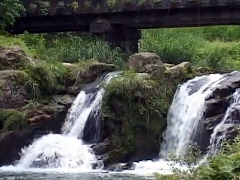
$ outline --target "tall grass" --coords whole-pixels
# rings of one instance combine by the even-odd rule
[[[61,62],[76,63],[82,61],[91,59],[95,59],[101,62],[108,63],[112,63],[119,66],[122,66],[122,63],[126,60],[126,56],[117,48],[112,50],[109,45],[105,42],[97,39],[93,37],[85,36],[87,37],[81,37],[76,35],[72,35],[68,33],[48,34],[41,34],[31,35],[26,33],[20,37],[26,44],[26,45],[32,49],[36,52],[36,56],[40,59],[47,60],[51,60],[49,61],[56,60]]]
[[[177,64],[183,61],[191,61],[194,65],[207,66],[218,69],[240,69],[240,27],[236,26],[221,26],[219,27],[212,27],[190,28],[163,29],[149,30],[143,30],[143,37],[141,41],[141,51],[148,51],[157,53],[161,57],[164,62],[173,63]]]

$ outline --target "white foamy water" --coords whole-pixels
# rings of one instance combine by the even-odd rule
[[[62,128],[62,134],[49,134],[42,137],[38,139],[32,144],[28,147],[22,150],[22,154],[21,158],[18,163],[14,166],[2,167],[3,170],[13,170],[15,167],[15,170],[19,169],[23,170],[30,169],[46,169],[51,170],[56,169],[69,169],[69,171],[76,169],[82,171],[89,171],[93,169],[101,169],[103,165],[102,161],[97,160],[94,154],[89,145],[85,144],[81,139],[83,135],[84,128],[89,116],[92,111],[95,112],[100,110],[101,104],[102,99],[105,91],[101,85],[109,83],[111,79],[112,79],[120,74],[120,72],[114,72],[106,75],[102,81],[96,84],[96,82],[90,85],[90,88],[86,87],[85,89],[81,91],[73,103],[69,111],[68,115]]]
[[[175,94],[171,105],[168,114],[168,125],[166,130],[163,135],[164,137],[164,141],[161,146],[160,159],[156,161],[143,161],[136,163],[135,171],[139,173],[142,172],[159,172],[162,174],[172,174],[172,167],[183,170],[187,170],[186,166],[171,162],[165,160],[169,154],[173,154],[177,156],[185,155],[188,151],[189,146],[191,141],[195,136],[197,132],[198,128],[197,128],[201,122],[202,116],[205,109],[205,98],[208,97],[224,78],[225,76],[218,74],[205,75],[207,76],[195,77],[194,79],[190,80],[183,84],[179,87]]]
[[[24,149],[20,160],[16,166],[1,167],[0,170],[20,171],[28,171],[41,172],[45,171],[56,172],[65,172],[70,173],[77,172],[92,172],[95,166],[97,172],[102,171],[103,163],[96,158],[89,145],[85,144],[81,139],[83,136],[85,125],[91,113],[98,116],[101,105],[102,98],[104,94],[104,88],[101,88],[101,83],[97,83],[86,90],[81,91],[73,103],[62,129],[62,135],[50,134],[42,137],[38,139],[30,146]],[[187,167],[170,161],[165,160],[170,153],[179,156],[184,155],[188,152],[190,143],[194,138],[200,128],[205,107],[205,100],[212,93],[214,89],[218,87],[221,81],[225,79],[224,75],[215,74],[203,76],[194,78],[181,85],[176,92],[169,110],[168,117],[168,125],[166,130],[163,135],[164,140],[161,146],[160,159],[153,161],[143,161],[134,163],[134,170],[126,170],[120,173],[143,175],[151,175],[156,172],[163,174],[172,174],[172,167],[187,171]],[[233,94],[233,101],[231,105],[228,109],[224,118],[215,128],[211,138],[210,146],[210,150],[214,153],[219,146],[221,142],[225,137],[228,125],[233,123],[234,119],[229,117],[234,108],[240,101],[240,89]],[[109,73],[101,82],[108,83],[112,78],[116,77],[120,73]],[[219,137],[219,131],[223,133]],[[96,129],[98,127],[96,122]]]
[[[168,114],[168,126],[164,134],[164,141],[161,147],[161,151],[160,156],[166,158],[171,153],[178,156],[184,155],[188,152],[189,146],[191,142],[195,136],[198,129],[197,127],[200,125],[204,110],[205,110],[205,98],[207,97],[212,93],[212,89],[219,86],[219,82],[223,80],[223,75],[217,74],[210,74],[212,75],[197,77],[187,82],[180,86],[179,90],[177,91],[175,95]],[[205,83],[202,85],[191,94],[190,92],[192,87],[194,88],[195,84],[201,81],[202,79]]]
[[[229,106],[223,119],[214,129],[214,130],[211,136],[209,152],[208,155],[215,155],[221,146],[222,141],[225,139],[228,129],[234,126],[234,121],[236,121],[237,120],[232,117],[232,112],[235,111],[235,108],[240,105],[240,89],[237,89],[234,93],[232,98],[233,98],[231,105]]]

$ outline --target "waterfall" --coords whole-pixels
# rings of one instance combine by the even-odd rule
[[[62,127],[62,134],[49,134],[42,137],[38,139],[32,144],[28,147],[22,150],[22,155],[20,160],[16,165],[17,168],[25,169],[32,168],[43,168],[47,169],[56,168],[63,168],[72,169],[87,170],[95,168],[101,168],[103,165],[102,161],[97,160],[89,145],[84,143],[83,138],[84,131],[86,122],[87,122],[91,114],[99,115],[99,111],[101,106],[101,102],[105,91],[103,86],[101,85],[109,83],[111,79],[112,79],[120,74],[120,72],[113,72],[106,75],[101,81],[97,81],[87,86],[79,93],[72,105],[66,118],[65,122]],[[95,119],[99,122],[94,122],[94,129],[99,128],[100,118]]]
[[[215,155],[221,146],[222,141],[224,140],[226,136],[229,129],[233,127],[235,127],[235,121],[239,122],[238,121],[240,120],[236,120],[232,115],[232,114],[240,104],[240,89],[236,89],[236,90],[233,95],[231,104],[228,108],[224,117],[220,123],[215,127],[213,132],[211,136],[210,142],[210,146],[208,154],[209,156]]]
[[[205,109],[205,98],[209,96],[212,92],[212,88],[216,88],[219,84],[219,82],[223,80],[225,76],[218,74],[205,75],[207,76],[196,77],[181,85],[176,92],[171,105],[169,111],[167,119],[168,121],[168,125],[166,130],[164,134],[164,140],[161,147],[160,157],[166,158],[170,152],[177,156],[184,155],[188,152],[190,143],[194,139],[196,134],[197,134],[198,128],[201,124],[201,120]]]

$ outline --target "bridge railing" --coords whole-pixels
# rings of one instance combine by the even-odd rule
[[[99,13],[110,12],[131,11],[147,9],[162,9],[177,8],[196,7],[217,6],[240,5],[240,0],[20,0],[24,6],[26,10],[22,15],[32,15],[36,16],[43,15],[69,14],[74,14],[74,13],[78,14]]]

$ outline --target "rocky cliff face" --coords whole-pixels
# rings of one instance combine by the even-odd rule
[[[199,131],[200,132],[201,132],[196,140],[200,146],[201,150],[205,153],[207,149],[210,141],[211,135],[212,134],[214,129],[223,119],[229,106],[231,105],[233,98],[233,94],[239,87],[240,89],[240,72],[236,71],[234,72],[225,74],[225,77],[213,91],[213,92],[210,96],[205,99],[206,101],[206,108],[203,115],[203,125]],[[227,118],[229,119],[226,121],[230,123],[223,124],[227,130],[226,138],[231,139],[233,139],[238,133],[238,129],[240,122],[240,112],[239,105],[237,105],[230,113],[230,114]],[[224,132],[219,132],[222,133]]]

